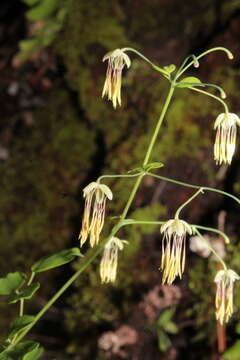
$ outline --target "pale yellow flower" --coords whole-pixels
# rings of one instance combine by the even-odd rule
[[[172,219],[164,223],[161,227],[161,233],[163,233],[162,246],[162,253],[161,264],[160,268],[163,272],[163,276],[162,283],[172,284],[172,283],[178,275],[181,279],[185,266],[185,259],[186,237],[187,234],[192,235],[192,229],[190,225],[186,222],[182,220],[176,219]]]
[[[108,186],[96,182],[92,182],[83,189],[83,195],[85,199],[85,205],[82,223],[82,227],[81,231],[79,235],[80,242],[80,246],[84,245],[89,235],[90,239],[90,243],[91,247],[92,247],[99,242],[99,237],[103,227],[104,223],[106,202],[106,199],[112,200],[113,195],[111,191]]]
[[[214,147],[214,158],[216,161],[216,163],[221,165],[222,163],[227,164],[231,164],[232,158],[234,154],[236,145],[237,125],[240,125],[240,120],[237,114],[231,113],[222,113],[218,115],[213,128],[217,130],[216,137]]]
[[[108,66],[106,74],[106,77],[103,89],[102,96],[103,98],[106,94],[108,98],[112,102],[115,109],[117,105],[121,106],[121,87],[122,75],[122,71],[125,65],[129,68],[131,64],[131,61],[128,55],[121,49],[117,49],[108,53],[103,57],[103,61],[108,60]]]
[[[235,281],[240,279],[239,275],[235,272],[230,269],[228,270],[220,270],[216,275],[214,281],[217,286],[215,303],[216,305],[216,319],[222,324],[228,322],[233,313],[233,286]]]
[[[116,279],[117,272],[118,258],[118,252],[119,250],[123,250],[125,242],[126,244],[127,242],[126,241],[118,239],[117,237],[112,237],[107,243],[104,248],[103,254],[100,265],[100,275],[102,283],[114,282]]]

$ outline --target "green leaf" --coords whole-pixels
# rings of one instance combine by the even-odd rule
[[[174,64],[170,64],[170,65],[164,67],[164,71],[165,70],[170,74],[176,70],[176,66]]]
[[[146,171],[150,171],[151,169],[155,169],[160,168],[164,166],[164,164],[160,162],[153,162],[148,164],[144,167],[145,172]]]
[[[40,285],[38,282],[30,285],[21,291],[17,294],[16,295],[12,295],[10,296],[8,301],[11,305],[11,303],[16,303],[16,302],[21,300],[22,299],[30,299],[40,287]]]
[[[45,19],[51,15],[56,9],[58,5],[58,0],[42,0],[41,2],[32,9],[28,11],[26,15],[29,20],[34,21],[40,21]]]
[[[176,325],[172,322],[171,321],[169,322],[163,326],[164,329],[167,333],[174,334],[178,333],[178,329]]]
[[[8,295],[13,293],[23,285],[26,279],[26,275],[20,272],[16,272],[14,273],[10,273],[4,278],[0,278],[0,295]]]
[[[165,351],[171,346],[171,342],[168,336],[162,331],[158,331],[158,343],[160,351]]]
[[[19,335],[22,331],[26,329],[26,327],[32,323],[36,317],[28,315],[25,315],[17,318],[13,321],[12,322],[10,326],[10,332],[8,336],[9,339],[12,339],[15,335]]]
[[[164,310],[159,317],[157,322],[157,326],[160,328],[164,328],[167,324],[168,323],[169,323],[175,311],[175,309],[174,308],[170,308],[165,310]]]
[[[42,258],[33,265],[31,269],[34,272],[41,272],[49,270],[63,265],[70,262],[77,256],[77,257],[81,257],[83,256],[78,248],[70,248],[72,249],[63,250],[59,252],[52,255],[46,256]]]
[[[204,86],[206,85],[202,84],[201,80],[195,77],[187,77],[183,79],[177,84],[177,87],[184,88],[195,86]]]
[[[240,348],[240,340],[237,340],[234,345],[227,350],[223,355],[223,359],[226,360],[239,360]]]
[[[33,349],[31,352],[30,352],[25,355],[24,354],[23,360],[35,360],[39,359],[41,355],[42,355],[44,351],[42,347],[38,348]]]
[[[16,345],[10,349],[7,349],[3,351],[0,355],[0,360],[36,360],[32,357],[25,357],[28,355],[30,356],[33,351],[37,349],[39,349],[40,351],[39,345],[41,344],[31,341],[25,341],[27,342],[23,342]]]

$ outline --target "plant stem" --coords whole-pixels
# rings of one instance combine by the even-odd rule
[[[110,175],[110,174],[100,176],[97,181],[99,182],[104,178],[126,178],[137,177],[143,173],[141,172],[142,173],[128,174],[114,174]]]
[[[224,261],[223,260],[212,247],[210,244],[204,237],[196,228],[195,230],[196,234],[204,241],[212,252],[217,258],[223,267],[225,271],[226,269],[227,271],[227,267]]]
[[[218,193],[229,197],[236,201],[239,205],[240,203],[240,199],[231,194],[221,190],[209,187],[194,185],[179,181],[166,177],[154,174],[150,172],[146,172],[146,175],[148,175],[161,180],[177,184],[183,186],[191,188],[200,189],[200,188],[205,191],[209,191]]]
[[[203,57],[212,52],[217,51],[222,51],[226,53],[229,59],[233,59],[233,56],[231,52],[227,49],[223,47],[216,47],[211,49],[210,49],[204,52],[195,58],[197,59],[197,60]],[[187,65],[177,74],[176,79],[180,77],[187,69],[193,65],[196,60],[195,60],[193,61],[192,61]]]
[[[157,125],[155,129],[152,137],[146,154],[143,163],[143,167],[147,165],[148,162],[154,145],[156,141],[157,136],[159,132],[159,130],[161,126],[171,99],[174,91],[174,87],[171,85],[168,95],[165,102],[159,119]]]
[[[132,225],[142,225],[140,224],[147,225],[161,225],[165,223],[165,221],[146,221],[130,219],[126,219],[126,222],[122,222],[121,227],[123,226]],[[193,224],[189,224],[191,227],[195,229],[195,230],[199,228],[200,229],[216,233],[224,238],[225,242],[228,243],[230,242],[228,236],[223,232],[218,229],[214,228],[197,225]]]
[[[71,285],[79,276],[94,260],[101,251],[104,246],[109,240],[109,239],[115,235],[120,228],[122,222],[125,218],[131,205],[137,191],[140,185],[142,179],[145,173],[140,173],[133,187],[126,205],[118,222],[113,228],[109,236],[100,243],[96,250],[91,251],[90,255],[86,261],[80,266],[78,271],[70,277],[70,278],[55,294],[39,312],[35,317],[34,321],[22,332],[16,340],[14,344],[15,345],[22,339],[45,313],[55,302]],[[147,164],[149,159],[163,120],[165,115],[174,91],[174,87],[171,85],[168,95],[165,102],[160,116],[152,136],[143,162],[143,167]],[[9,348],[13,346],[12,343]]]
[[[128,47],[127,48],[123,48],[122,51],[130,51],[136,54],[140,57],[145,61],[150,64],[153,68],[164,75],[168,77],[169,73],[160,67],[159,67],[156,65],[149,59],[141,53],[138,51],[132,48]]]
[[[190,225],[193,226],[195,228],[197,228],[208,231],[217,233],[218,235],[222,236],[227,244],[231,242],[230,241],[227,235],[223,232],[218,229],[204,226],[198,225]]]
[[[182,209],[188,204],[196,197],[201,193],[203,193],[203,191],[201,187],[196,193],[185,202],[178,208],[175,214],[175,219],[178,219],[179,217],[179,215]]]
[[[24,300],[22,299],[21,298],[20,303],[19,316],[22,317],[24,313]]]
[[[206,91],[198,89],[199,88],[190,87],[188,88],[194,91],[198,92],[213,98],[218,101],[224,106],[225,112],[227,115],[229,111],[228,108],[228,107],[224,101],[220,98]]]

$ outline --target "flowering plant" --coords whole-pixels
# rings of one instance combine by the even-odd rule
[[[139,52],[131,48],[116,49],[104,56],[103,61],[108,61],[107,72],[102,94],[112,101],[114,108],[121,105],[121,95],[122,73],[125,66],[129,69],[131,62],[128,53],[133,53],[140,57],[169,82],[169,92],[163,105],[161,113],[151,136],[142,164],[138,168],[128,171],[124,174],[118,174],[102,175],[83,189],[83,196],[85,200],[85,205],[79,238],[80,246],[84,245],[89,237],[91,249],[81,261],[78,269],[70,278],[37,314],[33,316],[24,314],[24,302],[32,297],[41,285],[37,282],[32,282],[37,274],[67,263],[78,257],[83,256],[78,248],[68,249],[41,259],[32,266],[30,276],[18,272],[9,274],[4,278],[0,279],[0,295],[9,295],[9,302],[14,303],[19,302],[19,316],[11,325],[9,334],[0,354],[0,360],[11,359],[38,359],[42,353],[42,349],[37,342],[22,342],[23,339],[50,307],[95,259],[103,250],[103,254],[100,264],[100,275],[102,283],[112,282],[116,280],[119,251],[123,251],[127,242],[116,237],[123,227],[145,224],[158,225],[163,236],[160,242],[162,250],[160,265],[163,283],[172,284],[176,277],[182,277],[185,268],[186,248],[186,239],[188,235],[194,235],[206,242],[207,248],[217,257],[222,268],[217,274],[214,280],[217,286],[216,297],[216,319],[222,324],[228,321],[233,312],[233,283],[240,278],[233,270],[229,269],[223,260],[201,234],[200,230],[211,231],[223,237],[226,243],[230,242],[228,236],[220,230],[203,226],[190,224],[185,220],[179,218],[180,212],[199,195],[203,195],[207,192],[214,192],[227,196],[239,204],[240,199],[219,189],[189,184],[162,176],[154,172],[164,165],[158,161],[150,162],[152,151],[157,140],[158,135],[175,90],[179,88],[186,88],[217,100],[225,110],[217,118],[213,127],[216,131],[216,138],[214,148],[214,158],[218,165],[225,164],[230,165],[235,151],[237,128],[240,124],[240,120],[237,114],[230,113],[225,101],[226,95],[223,89],[217,85],[206,83],[195,77],[182,77],[191,66],[199,67],[199,60],[206,55],[215,51],[223,51],[231,60],[234,56],[227,48],[217,47],[206,51],[198,56],[192,55],[186,58],[178,69],[172,64],[168,66],[159,67]],[[128,218],[128,213],[142,181],[145,176],[153,177],[157,179],[172,182],[179,185],[189,187],[196,190],[194,194],[176,210],[174,217],[167,221],[160,221],[155,219],[151,221],[139,220]],[[120,216],[113,218],[115,222],[107,237],[100,239],[105,220],[105,212],[107,201],[113,199],[112,190],[101,181],[108,178],[137,178]],[[218,91],[219,97],[204,89],[208,87]]]

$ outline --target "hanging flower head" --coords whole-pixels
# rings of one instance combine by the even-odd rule
[[[112,237],[107,243],[104,248],[104,250],[100,265],[100,276],[103,283],[114,282],[116,279],[117,272],[118,258],[118,252],[119,250],[123,250],[124,246],[124,244],[128,242],[127,241],[121,240],[116,237]]]
[[[103,227],[105,214],[106,199],[112,200],[113,195],[109,187],[103,184],[92,182],[83,189],[83,195],[85,199],[85,205],[82,223],[82,227],[81,231],[79,235],[80,242],[80,246],[84,245],[89,235],[90,239],[90,243],[91,247],[92,247],[99,242],[99,237]]]
[[[176,218],[168,221],[161,226],[161,233],[163,233],[162,248],[162,253],[161,264],[160,268],[163,272],[163,277],[162,281],[164,285],[164,283],[171,284],[175,280],[176,276],[182,277],[185,265],[186,234],[192,235],[192,229],[188,223],[182,220]]]
[[[108,66],[107,70],[106,77],[103,89],[102,96],[103,97],[107,94],[108,99],[112,101],[115,109],[117,105],[121,106],[121,89],[122,71],[125,65],[129,68],[131,64],[131,61],[128,55],[123,51],[125,50],[117,49],[108,53],[103,57],[103,61],[108,60]]]
[[[214,158],[216,161],[216,163],[221,165],[222,163],[227,164],[231,164],[232,158],[234,154],[235,150],[236,143],[237,125],[240,125],[240,119],[236,114],[232,113],[222,113],[218,115],[213,128],[217,130],[216,137],[214,147]]]
[[[216,305],[216,319],[222,324],[229,320],[233,313],[233,285],[236,280],[240,280],[240,276],[237,273],[230,269],[226,270],[220,270],[216,275],[214,281],[217,286],[215,303]]]

